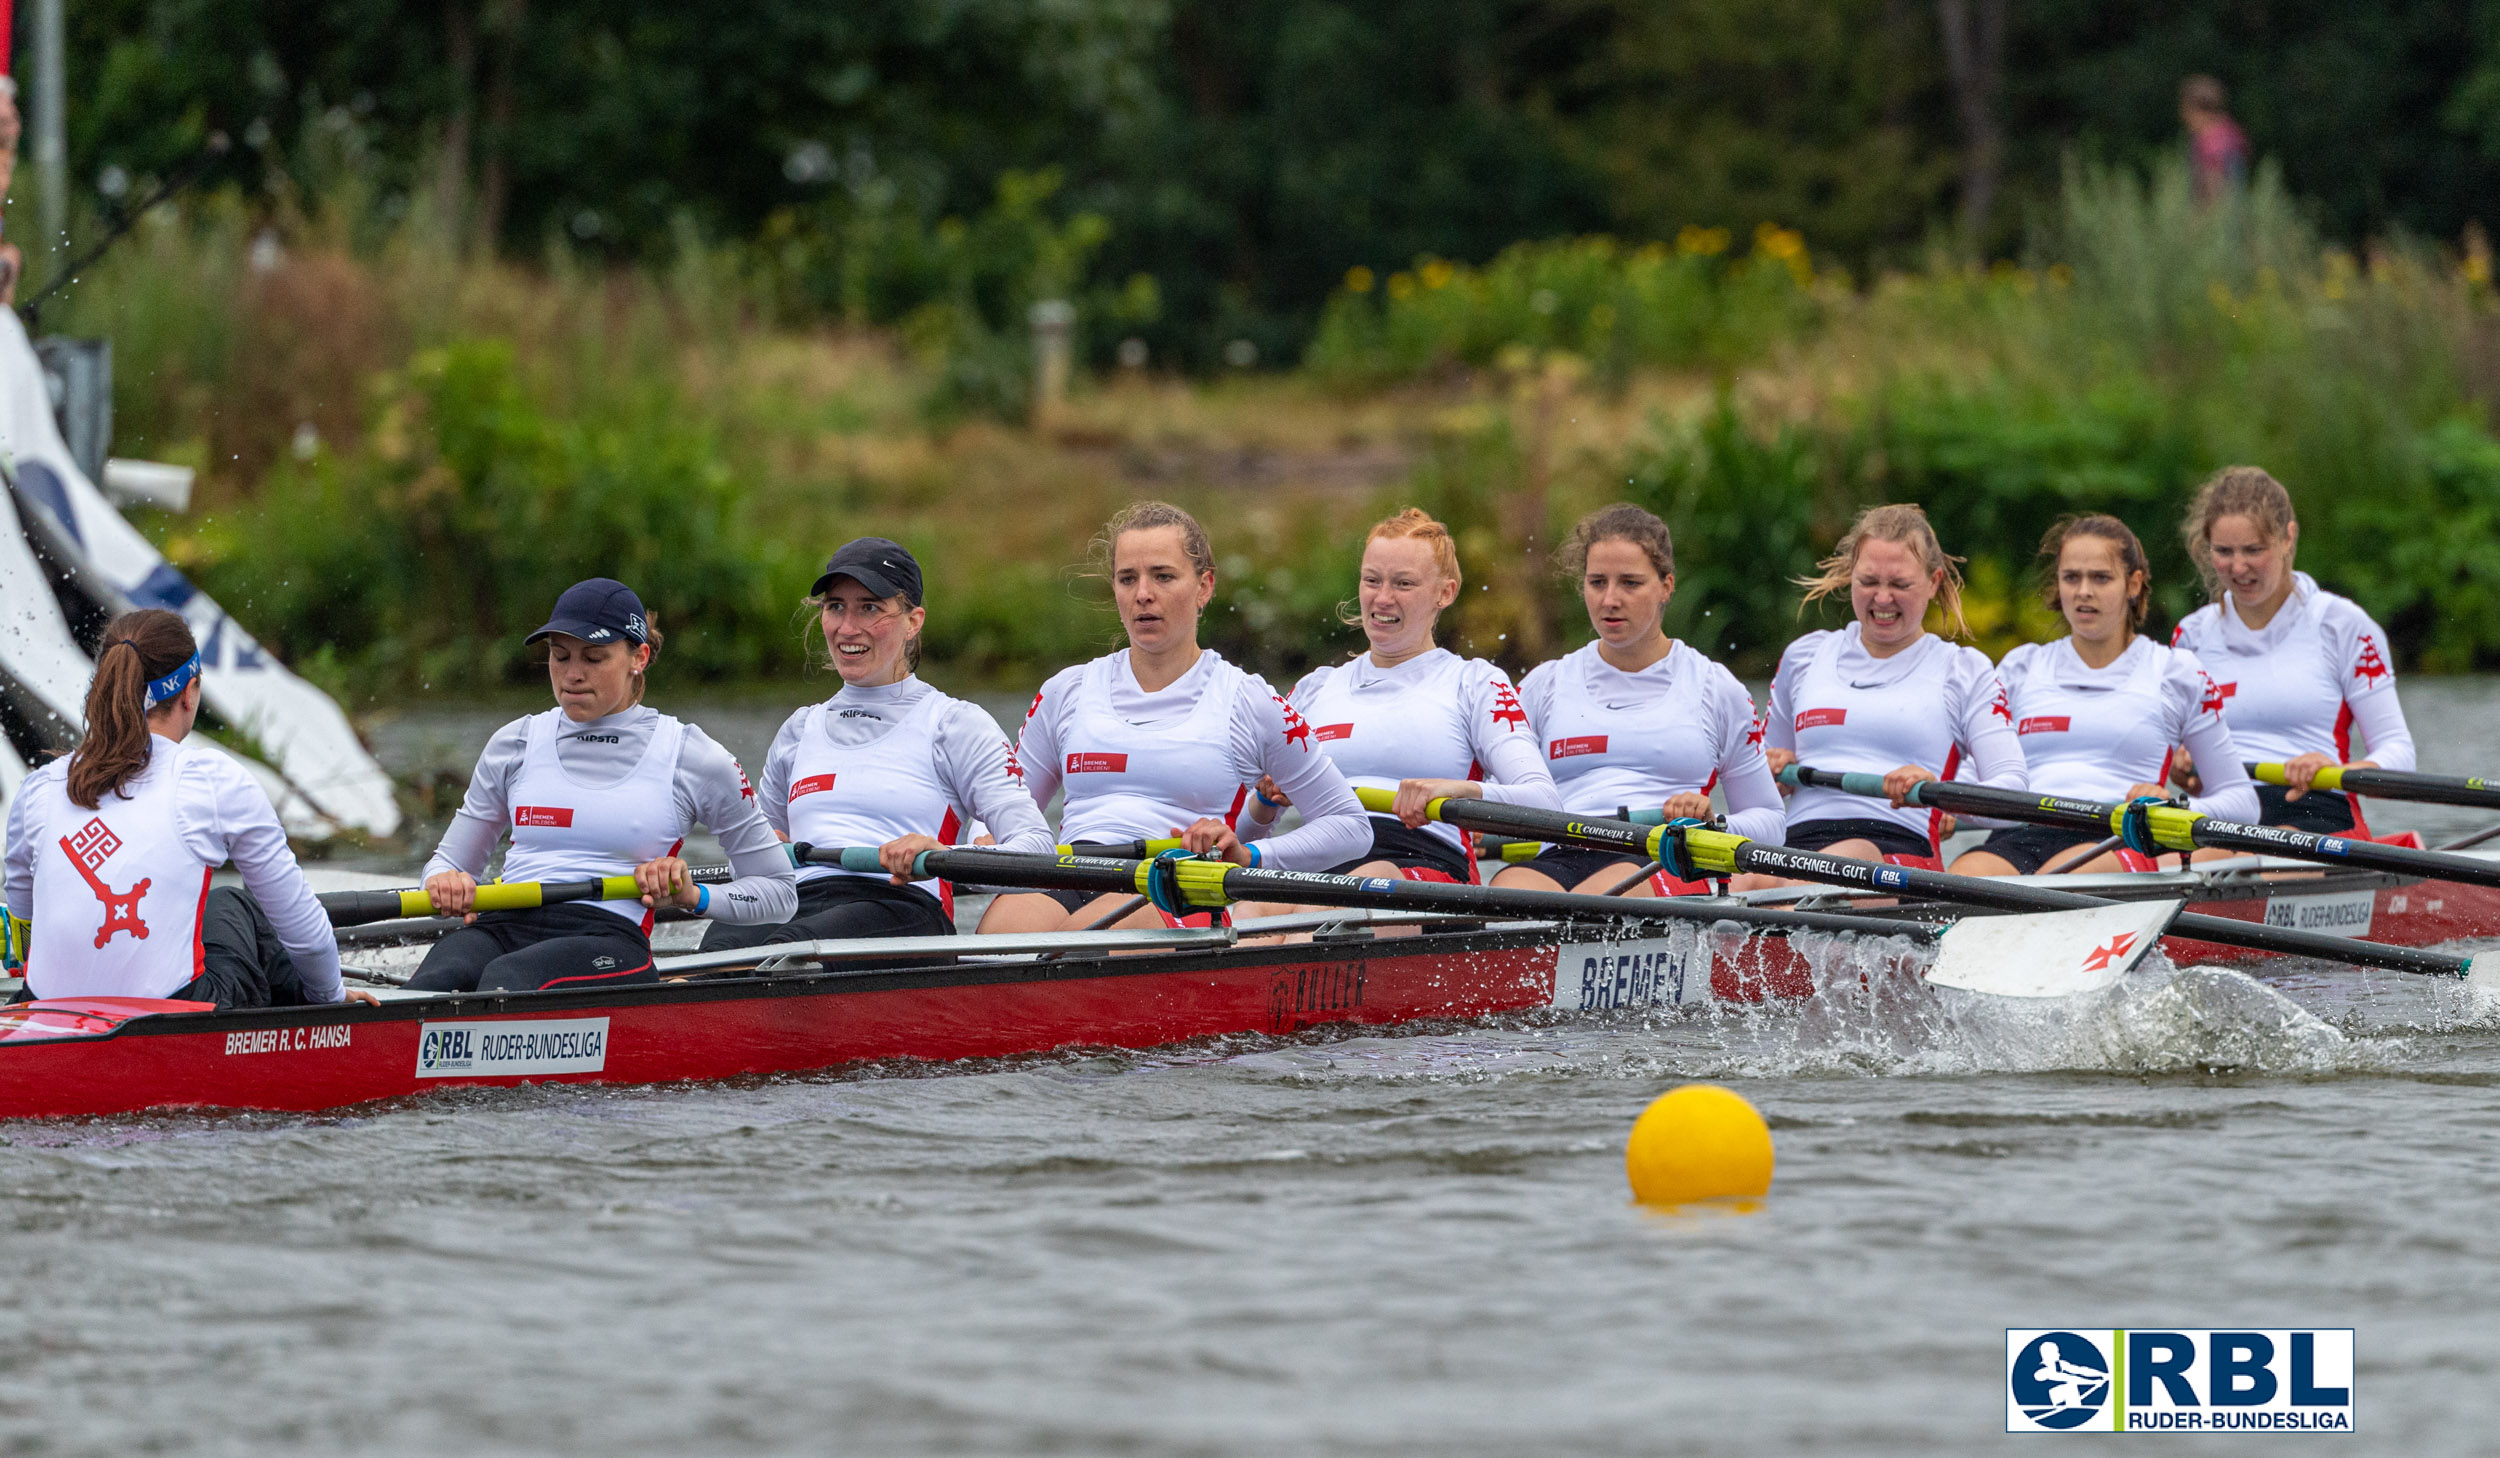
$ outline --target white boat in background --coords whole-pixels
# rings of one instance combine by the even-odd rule
[[[78,645],[34,550],[37,546],[65,571],[79,592],[109,612],[160,606],[184,616],[201,645],[205,698],[214,712],[265,750],[271,765],[237,755],[269,791],[290,834],[318,838],[348,827],[381,837],[396,832],[401,817],[391,780],[360,742],[342,710],[326,693],[288,671],[218,604],[184,577],[111,505],[73,459],[55,421],[42,367],[14,311],[0,310],[0,458],[7,462],[12,490],[0,495],[0,672],[20,713],[71,743],[79,731],[92,663]],[[13,793],[26,768],[1,744],[0,791]]]

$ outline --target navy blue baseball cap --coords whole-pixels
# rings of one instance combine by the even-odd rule
[[[642,603],[632,589],[613,579],[593,578],[570,587],[559,597],[549,621],[525,640],[529,645],[555,634],[569,635],[590,644],[624,640],[640,645],[648,641],[647,619]]]
[[[811,595],[822,595],[838,577],[849,576],[880,598],[902,596],[914,607],[921,606],[923,591],[921,568],[912,554],[898,543],[878,536],[855,539],[836,551],[811,589]]]

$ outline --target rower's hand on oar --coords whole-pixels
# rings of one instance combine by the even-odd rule
[[[1768,746],[1764,751],[1767,769],[1778,784],[1779,793],[1784,797],[1793,795],[1794,787],[1783,781],[1777,781],[1777,775],[1798,762],[1798,755],[1792,750]]]
[[[424,887],[434,912],[437,916],[462,916],[465,924],[474,923],[475,915],[472,909],[476,895],[476,881],[466,872],[448,871],[427,878]]]
[[[1662,812],[1668,820],[1683,819],[1708,820],[1714,813],[1710,797],[1705,793],[1685,792],[1671,796],[1662,803]]]
[[[1290,797],[1278,786],[1272,776],[1262,775],[1255,789],[1255,797],[1248,808],[1251,815],[1262,825],[1272,824],[1281,814],[1282,810],[1292,804]]]
[[[1918,784],[1938,780],[1939,776],[1924,767],[1913,765],[1905,765],[1885,775],[1883,787],[1893,807],[1900,808],[1906,806],[1906,797]]]
[[[1231,827],[1219,818],[1208,817],[1199,819],[1187,828],[1173,828],[1172,833],[1190,853],[1201,855],[1212,853],[1235,865],[1248,866],[1251,862],[1250,854]]]
[[[2172,799],[2173,791],[2167,786],[2141,782],[2131,786],[2126,792],[2123,798],[2131,800],[2143,797],[2150,797],[2167,801]]]
[[[946,849],[938,840],[925,834],[912,834],[891,841],[879,848],[880,865],[889,872],[893,885],[910,885],[914,879],[912,872],[916,858],[926,852]]]
[[[2319,771],[2337,763],[2333,758],[2323,753],[2312,752],[2300,755],[2285,762],[2284,775],[2287,787],[2286,802],[2297,801],[2309,792]]]
[[[1403,780],[1398,787],[1391,811],[1409,829],[1419,829],[1429,823],[1428,807],[1434,800],[1482,798],[1482,787],[1478,782],[1452,779],[1417,778]]]
[[[2171,783],[2180,792],[2191,797],[2203,794],[2201,778],[2188,752],[2182,745],[2173,755],[2169,776]]]
[[[632,874],[644,905],[656,909],[663,907],[693,908],[700,900],[699,892],[685,862],[677,856],[660,856],[637,866]]]

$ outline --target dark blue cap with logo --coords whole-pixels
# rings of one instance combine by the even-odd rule
[[[846,544],[834,554],[810,591],[814,596],[825,593],[837,577],[849,576],[880,598],[903,596],[912,607],[921,606],[923,591],[921,568],[912,554],[898,543],[881,537],[865,537]]]
[[[640,645],[648,641],[647,617],[639,597],[628,587],[614,579],[596,578],[578,583],[560,595],[549,621],[524,641],[532,644],[552,635],[568,635],[589,644],[624,640]]]

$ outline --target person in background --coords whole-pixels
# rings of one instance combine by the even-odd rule
[[[2198,203],[2209,205],[2246,185],[2249,147],[2246,135],[2227,112],[2223,84],[2209,75],[2189,76],[2180,87],[2180,116],[2187,133],[2194,193]]]

